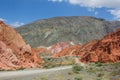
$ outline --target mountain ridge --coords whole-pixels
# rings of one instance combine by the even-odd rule
[[[118,21],[108,21],[104,19],[92,17],[86,16],[74,16],[70,17],[56,17],[47,19],[39,20],[33,22],[29,24],[16,28],[17,31],[22,35],[26,42],[32,46],[33,47],[37,47],[41,45],[45,46],[49,46],[58,42],[63,42],[72,41],[76,43],[85,43],[91,40],[96,39],[100,39],[105,35],[108,33],[113,31],[120,26],[120,22]]]

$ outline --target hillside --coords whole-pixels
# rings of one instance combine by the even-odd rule
[[[81,60],[83,62],[104,62],[102,63],[111,62],[120,62],[120,28],[119,28],[115,31],[110,33],[103,37],[105,38],[102,39],[97,41],[96,39],[96,41],[92,41],[84,45],[83,46],[79,51],[81,55],[80,61]]]
[[[39,56],[38,58],[38,54],[32,51],[31,47],[29,46],[30,45],[25,43],[25,42],[19,33],[18,33],[12,28],[7,25],[2,21],[0,21],[0,70],[13,70],[25,68],[39,67],[40,63],[41,61],[42,63],[42,60]]]
[[[76,43],[85,43],[91,40],[96,39],[100,39],[107,33],[112,31],[120,26],[120,22],[118,21],[107,21],[103,19],[99,18],[83,16],[74,16],[72,17],[56,17],[48,19],[46,19],[35,21],[31,23],[20,27],[15,29],[23,36],[23,37],[27,43],[31,45],[33,47],[37,47],[41,45],[48,46],[49,46],[55,43],[60,42],[72,41]]]

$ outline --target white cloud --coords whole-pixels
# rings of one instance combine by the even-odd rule
[[[93,12],[95,8],[102,8],[103,7],[108,8],[108,10],[116,19],[120,19],[120,0],[50,0],[48,1],[59,2],[64,2],[64,1],[74,5],[78,5],[82,7],[87,7],[88,9],[88,11],[92,11]],[[99,13],[95,11],[96,16],[97,14]]]
[[[86,7],[97,8],[105,7],[108,8],[120,8],[120,0],[68,0],[69,3],[78,5]]]
[[[88,8],[88,11],[93,12],[96,10],[93,8]]]
[[[120,9],[112,9],[114,10],[109,10],[109,11],[113,16],[114,14],[114,18],[118,20],[120,20]]]
[[[2,18],[0,18],[1,21],[6,21],[6,19]]]
[[[20,22],[16,21],[18,22],[11,23],[10,25],[15,28],[16,27],[18,27],[24,25],[24,23]]]
[[[16,28],[14,27],[18,27],[24,25],[24,23],[17,21],[15,22],[9,23],[10,26]],[[0,17],[0,21],[7,22],[9,22],[5,19]]]
[[[47,1],[58,2],[64,2],[62,1],[69,2],[71,4],[78,5],[86,7],[95,8],[99,8],[103,7],[110,8],[120,8],[120,0],[49,0]]]

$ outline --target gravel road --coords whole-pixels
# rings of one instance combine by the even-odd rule
[[[48,69],[31,69],[27,70],[13,71],[0,71],[0,80],[9,80],[15,78],[16,78],[19,77],[17,78],[28,76],[39,74],[47,72],[49,72],[54,71],[52,72],[62,70],[68,69],[73,67],[71,66],[62,66],[64,67],[59,67]]]

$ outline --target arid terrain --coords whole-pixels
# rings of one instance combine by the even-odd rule
[[[99,19],[91,17],[74,17],[66,18],[61,17],[63,18],[55,18],[48,20],[43,20],[26,25],[16,29],[12,28],[4,23],[3,21],[0,21],[0,74],[0,80],[119,80],[120,78],[120,67],[119,69],[120,63],[120,30],[119,21],[112,22],[106,21],[103,19]],[[73,24],[77,23],[78,20],[82,22],[87,20],[91,20],[96,21],[97,24],[93,25],[95,23],[91,23],[87,28],[79,26],[75,27],[71,24],[63,26],[67,26],[67,27],[64,34],[60,33],[63,28],[64,27],[61,27],[62,29],[58,29],[62,24],[62,26],[67,23],[65,23],[61,22],[62,19],[66,21],[71,21],[71,18],[77,20],[76,22],[72,22]],[[31,43],[29,42],[26,43],[24,40],[29,40],[31,36],[34,40]],[[39,35],[35,34],[33,30],[37,30],[41,32]],[[82,28],[84,33],[85,30],[87,32],[83,34],[88,38],[84,38],[82,33],[81,35]],[[82,24],[80,24],[85,26],[88,25],[89,21],[87,22]],[[45,27],[44,23],[50,26],[52,25],[52,27]],[[94,35],[92,34],[96,34],[97,37],[92,37],[89,35]],[[69,33],[73,35],[67,36],[65,33]],[[102,24],[102,28],[98,28],[101,26],[98,24]],[[100,31],[97,35],[96,33],[98,33],[94,30]],[[85,42],[82,42],[83,37],[85,40]],[[76,35],[75,35],[70,32],[75,32]],[[52,24],[55,19],[56,23]],[[53,31],[50,30],[54,30],[55,33],[52,33]],[[58,39],[55,37],[59,35]],[[67,29],[71,28],[68,32]],[[32,25],[33,25],[36,24],[36,26],[31,26]],[[92,29],[96,27],[96,29],[95,30]],[[30,31],[26,31],[30,29],[32,30]],[[74,40],[77,38],[78,38],[75,42]],[[88,33],[88,35],[84,34]],[[43,38],[44,36],[44,40],[42,40]],[[79,43],[79,39],[81,43]],[[114,25],[115,27],[112,26]],[[79,29],[76,28],[81,28]],[[69,37],[74,37],[72,38]]]

